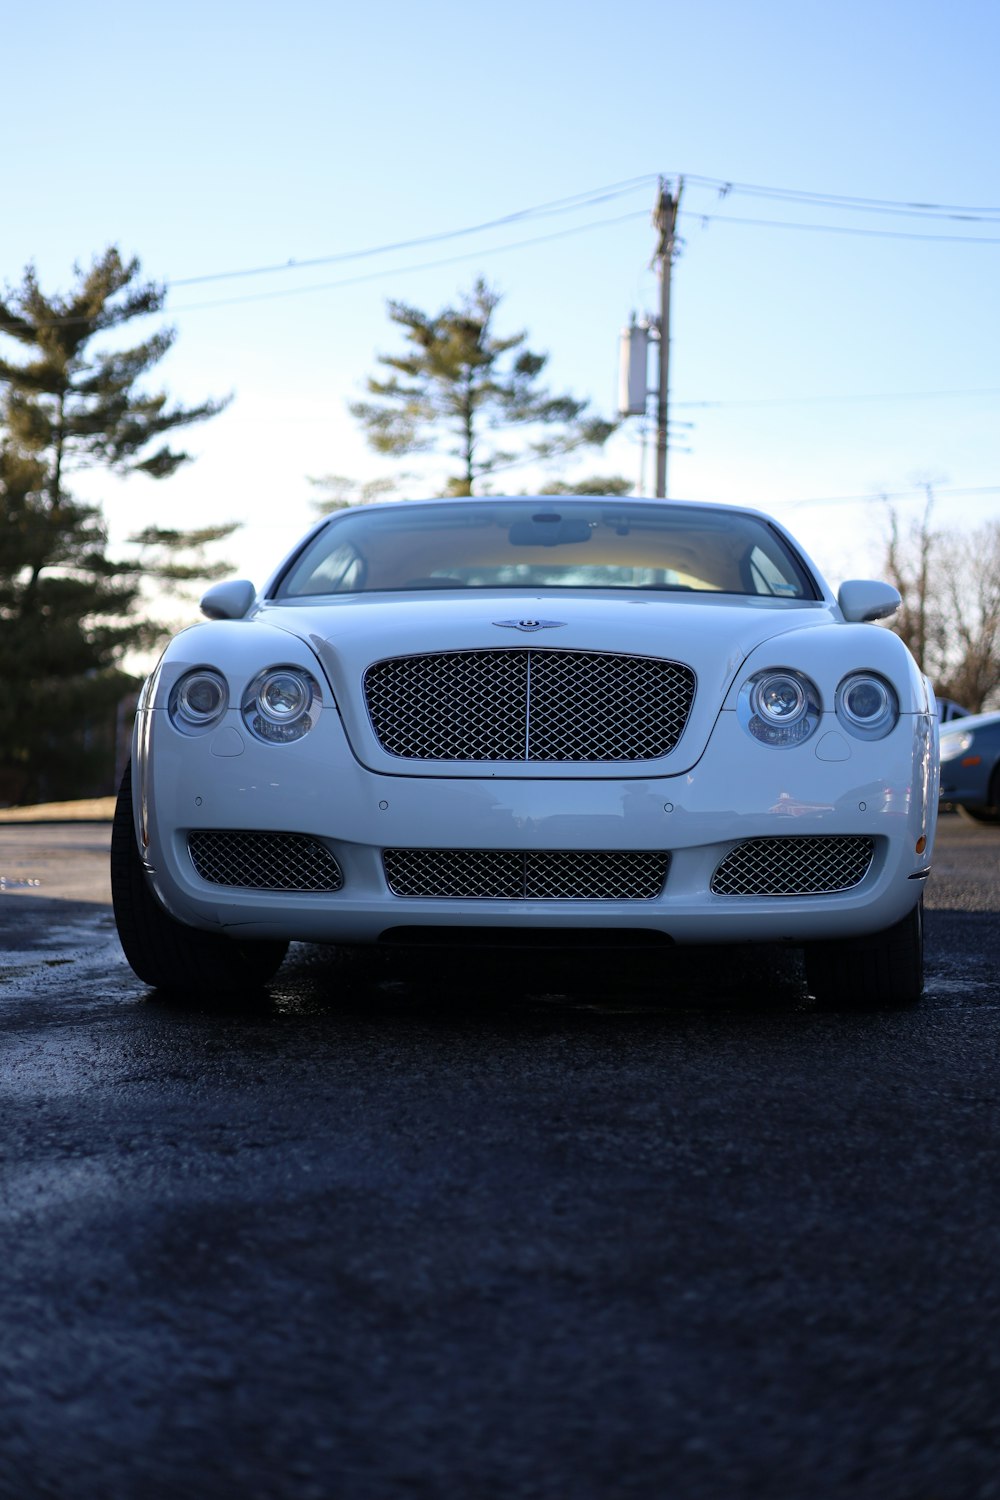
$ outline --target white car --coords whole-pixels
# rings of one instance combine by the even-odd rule
[[[804,947],[810,993],[840,1003],[912,1003],[923,988],[921,893],[930,868],[938,795],[937,726],[933,693],[898,636],[867,623],[893,613],[900,596],[885,583],[850,580],[835,594],[781,526],[755,510],[698,503],[565,496],[411,501],[346,509],[316,525],[259,594],[244,580],[215,585],[201,601],[208,620],[177,635],[143,688],[113,836],[112,879],[120,942],[137,976],[155,987],[234,990],[268,982],[292,940],[348,945],[435,942],[482,948],[544,936],[571,949],[594,943],[662,946],[666,980],[672,944],[782,943]]]

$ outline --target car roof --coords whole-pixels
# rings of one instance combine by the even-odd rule
[[[550,494],[443,496],[419,497],[373,501],[364,504],[342,507],[324,517],[324,521],[332,521],[343,515],[408,509],[416,505],[448,506],[463,503],[490,505],[523,504],[543,504],[551,507],[564,503],[591,502],[603,505],[636,507],[649,506],[703,509],[754,516],[777,525],[768,513],[756,508],[719,501],[694,500],[674,497],[668,499],[646,496],[634,496],[560,493]]]
[[[1000,710],[973,714],[969,714],[953,719],[942,725],[941,733],[962,733],[979,728],[985,728],[1000,725]]]

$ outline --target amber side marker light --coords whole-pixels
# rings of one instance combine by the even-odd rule
[[[980,755],[974,755],[962,759],[961,763],[963,767],[972,767],[981,764],[982,758]]]
[[[925,836],[922,836],[916,841],[915,850],[918,855],[923,854],[926,848],[927,840]]]

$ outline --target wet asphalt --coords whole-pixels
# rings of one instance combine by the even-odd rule
[[[296,946],[268,995],[228,1005],[170,999],[146,990],[122,963],[100,880],[107,829],[0,831],[0,1079],[0,1495],[5,1499],[405,1500],[517,1497],[533,1500],[780,1500],[989,1500],[1000,1495],[1000,1198],[997,1175],[1000,1014],[1000,831],[973,827],[945,818],[928,900],[928,991],[919,1008],[900,1012],[820,1010],[807,999],[794,955],[683,951],[654,968],[588,959],[539,971],[537,959],[376,961]]]

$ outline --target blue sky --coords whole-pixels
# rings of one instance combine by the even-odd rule
[[[939,482],[938,520],[967,527],[1000,515],[1000,298],[1000,180],[996,61],[1000,53],[1000,7],[991,0],[868,0],[597,4],[512,0],[499,7],[428,0],[423,6],[183,1],[167,8],[55,2],[43,12],[4,6],[5,203],[0,230],[0,280],[13,284],[32,260],[47,291],[69,287],[73,268],[113,242],[171,287],[167,316],[179,332],[161,379],[182,402],[234,392],[228,412],[190,435],[198,461],[164,484],[91,475],[80,486],[104,503],[116,538],[154,519],[181,526],[234,518],[245,522],[227,552],[258,584],[312,518],[309,474],[383,474],[348,413],[379,353],[399,346],[384,309],[390,296],[436,312],[482,275],[504,292],[500,331],[528,330],[530,346],[550,352],[549,382],[610,414],[616,396],[618,332],[631,313],[656,308],[651,213],[657,174],[685,179],[674,282],[671,381],[675,417],[694,423],[671,457],[671,494],[760,505],[788,523],[832,579],[876,569],[886,520],[878,492],[894,492],[903,517],[917,514],[920,480]],[[578,196],[577,208],[427,245],[330,264],[246,276],[223,274],[345,254],[457,230]],[[721,182],[846,198],[993,209],[992,220],[864,211],[717,188]],[[638,473],[639,429],[631,422],[592,470]],[[634,184],[599,203],[596,189]]]

